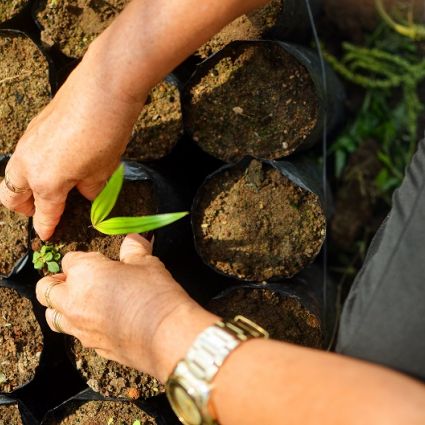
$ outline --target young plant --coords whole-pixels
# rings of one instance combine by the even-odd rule
[[[32,261],[35,269],[39,270],[43,270],[47,271],[51,273],[58,273],[60,270],[60,261],[61,259],[60,246],[49,244],[47,244],[42,246],[40,250],[33,253]]]
[[[91,212],[91,221],[94,228],[103,234],[112,235],[118,235],[130,233],[143,233],[154,230],[172,223],[186,216],[189,212],[182,212],[170,213],[137,217],[119,217],[107,218],[117,201],[124,179],[124,167],[122,163],[109,180],[105,187],[92,203]]]

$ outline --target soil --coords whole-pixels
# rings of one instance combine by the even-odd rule
[[[376,10],[375,4],[375,0],[324,0],[324,8],[327,16],[333,25],[336,25],[343,33],[345,37],[356,40],[362,40],[366,32],[374,30],[379,21],[379,16]],[[425,5],[423,0],[411,0],[407,1],[393,0],[382,0],[386,8],[391,14],[397,13],[403,18],[407,18],[407,11],[406,6],[413,5],[414,16],[416,23],[425,22]],[[404,11],[399,6],[404,3]]]
[[[176,144],[183,132],[183,123],[179,89],[175,84],[167,81],[163,81],[154,88],[150,93],[143,109],[134,127],[132,138],[124,154],[124,157],[130,159],[138,161],[146,161],[159,159],[169,154]]]
[[[157,425],[155,419],[136,406],[134,403],[128,402],[102,401],[90,401],[86,402],[76,402],[65,411],[60,420],[51,419],[46,421],[45,425],[109,425],[129,425],[133,424],[135,420],[139,420],[142,425]]]
[[[348,251],[352,250],[358,240],[365,235],[365,231],[371,234],[375,232],[383,218],[377,211],[378,203],[378,190],[374,181],[383,167],[378,157],[380,146],[376,141],[370,140],[366,140],[351,157],[348,164],[341,181],[340,186],[336,194],[335,211],[333,219],[331,223],[332,239],[337,248]]]
[[[30,122],[43,108],[49,102],[51,95],[48,71],[48,63],[35,44],[28,38],[21,34],[14,34],[7,32],[0,32],[0,154],[13,153],[17,143]]]
[[[270,338],[315,348],[320,348],[322,345],[322,333],[320,319],[314,314],[303,306],[297,298],[285,294],[281,294],[275,290],[264,288],[236,288],[225,296],[211,300],[207,306],[207,309],[227,320],[233,319],[236,315],[240,314],[253,321],[269,332]]]
[[[89,45],[112,21],[123,9],[130,0],[41,0],[39,6],[36,17],[43,29],[41,33],[41,40],[50,47],[55,46],[65,54],[71,57],[79,58],[83,56]]]
[[[214,176],[200,189],[198,202],[193,211],[193,225],[198,251],[206,262],[221,272],[240,279],[259,282],[278,277],[291,277],[312,261],[319,252],[326,234],[326,221],[318,196],[298,186],[269,165],[254,160],[246,167],[237,166]]]
[[[100,252],[109,258],[118,261],[120,248],[124,236],[108,236],[100,233],[91,226],[90,216],[91,202],[87,200],[74,189],[68,197],[65,211],[57,228],[50,242],[58,247],[62,256],[71,251],[79,251],[88,252],[95,251]],[[156,214],[156,202],[154,198],[153,187],[151,181],[125,181],[117,203],[111,212],[110,216],[136,216]],[[32,247],[33,251],[39,250],[42,242],[37,236],[32,242]]]
[[[5,405],[0,405],[0,425],[23,425],[23,424],[19,410],[19,408],[17,404],[9,404]]]
[[[1,254],[0,263],[0,275],[9,276],[18,261],[27,254],[28,250],[29,221],[27,217],[16,213],[7,209],[7,208],[0,204],[0,250]],[[4,179],[0,178],[0,182]]]
[[[314,84],[306,68],[275,43],[256,45],[243,45],[229,46],[225,51],[225,55],[203,75],[199,82],[191,84],[187,93],[187,127],[192,133],[192,137],[204,151],[224,161],[233,162],[247,155],[270,159],[276,159],[291,154],[307,139],[317,125],[319,113],[319,105]]]
[[[12,18],[18,14],[29,4],[29,0],[3,0],[0,4],[0,24]]]
[[[265,6],[246,15],[243,15],[233,21],[224,28],[210,40],[198,49],[196,53],[202,58],[206,58],[212,54],[217,52],[233,41],[238,40],[253,40],[260,39],[277,24],[284,10],[284,0],[272,0]]]
[[[92,349],[85,349],[77,339],[73,338],[70,344],[70,349],[73,363],[92,389],[107,397],[122,397],[128,399],[146,399],[164,392],[164,387],[154,377],[122,365],[116,362],[102,358]]]
[[[0,338],[0,392],[5,393],[9,393],[32,380],[35,376],[36,370],[39,364],[40,357],[43,347],[43,337],[41,329],[34,314],[31,302],[27,298],[21,297],[14,289],[0,287],[0,327],[1,331]]]

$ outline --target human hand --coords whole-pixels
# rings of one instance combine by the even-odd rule
[[[158,258],[151,255],[152,247],[148,241],[140,236],[132,234],[126,237],[121,247],[120,262],[110,260],[98,253],[71,252],[65,255],[62,261],[63,273],[42,278],[38,283],[36,289],[37,298],[46,308],[46,319],[51,329],[57,332],[57,325],[54,321],[55,312],[59,313],[59,324],[63,331],[78,338],[86,348],[95,348],[99,355],[153,375],[164,382],[174,366],[184,354],[198,333],[217,320],[217,317],[207,312],[197,305],[177,283]],[[46,291],[51,304],[46,300]],[[58,285],[52,286],[55,281]]]
[[[7,166],[8,185],[4,180],[0,186],[0,201],[8,208],[27,215],[34,215],[34,227],[43,241],[51,237],[63,212],[68,192],[75,186],[86,198],[93,200],[103,187],[105,182],[117,167],[121,156],[130,137],[133,125],[143,106],[140,97],[136,100],[115,89],[100,84],[89,62],[83,62],[77,67],[47,107],[31,122],[19,143]],[[13,186],[19,190],[13,191]]]

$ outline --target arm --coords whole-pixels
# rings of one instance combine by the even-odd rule
[[[233,19],[247,11],[265,4],[266,0],[154,0],[133,0],[112,25],[94,41],[79,66],[75,69],[49,105],[32,121],[17,147],[7,166],[9,180],[15,187],[28,189],[21,193],[13,193],[3,181],[0,187],[0,200],[7,207],[28,215],[34,215],[34,227],[42,239],[50,239],[62,214],[68,192],[75,186],[89,199],[94,199],[116,167],[130,137],[133,126],[139,115],[150,89],[198,47]]]
[[[407,377],[385,368],[337,355],[274,341],[252,340],[243,344],[230,354],[213,381],[212,403],[222,425],[258,424],[313,425],[425,424],[425,386]],[[46,306],[44,294],[52,279],[59,279],[63,282],[52,289],[50,299],[57,310],[61,312],[61,325],[65,331],[76,336],[88,347],[96,347],[99,354],[152,374],[164,382],[178,361],[182,358],[198,334],[219,319],[192,301],[156,258],[151,256],[151,245],[139,236],[126,237],[121,250],[121,262],[113,262],[98,254],[70,253],[63,259],[64,275],[43,278],[37,285],[37,298]],[[48,309],[46,315],[52,329],[52,310]]]

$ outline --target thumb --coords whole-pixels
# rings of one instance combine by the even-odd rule
[[[149,241],[138,234],[128,234],[125,238],[121,246],[120,253],[120,261],[127,264],[139,264],[143,258],[147,256],[152,254],[152,245]]]

